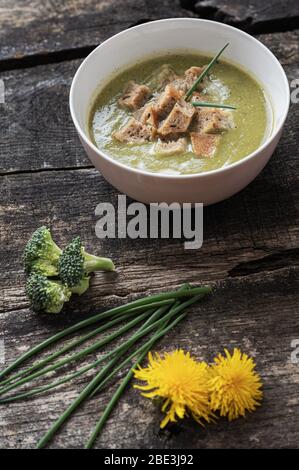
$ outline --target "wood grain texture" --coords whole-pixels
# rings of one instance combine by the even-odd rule
[[[182,0],[181,4],[194,11],[201,16],[230,24],[254,33],[271,31],[280,31],[295,28],[299,18],[299,6],[297,0],[276,1],[272,0],[265,2],[258,0],[252,0],[249,2],[246,0]]]
[[[179,0],[164,0],[159,2],[148,0],[67,0],[62,2],[58,0],[46,0],[42,2],[34,0],[12,0],[8,2],[4,0],[0,0],[0,35],[1,45],[0,60],[18,59],[33,55],[41,55],[79,48],[94,47],[104,40],[122,30],[141,22],[169,17],[192,16],[191,12],[183,9],[180,5]]]
[[[151,287],[157,289],[186,281],[199,282],[206,279],[219,279],[227,277],[231,269],[238,269],[240,263],[266,258],[267,270],[267,256],[279,253],[283,256],[286,250],[298,250],[298,180],[295,170],[295,161],[288,159],[282,164],[275,157],[260,176],[242,192],[226,201],[204,210],[204,244],[201,250],[185,250],[182,241],[157,239],[148,240],[113,239],[98,241],[94,231],[97,218],[94,214],[98,202],[112,202],[117,206],[117,192],[93,169],[65,171],[54,171],[8,175],[2,178],[2,200],[0,204],[0,258],[9,274],[2,280],[3,292],[0,307],[0,311],[12,310],[26,305],[22,286],[24,282],[20,260],[24,244],[34,229],[43,224],[51,226],[58,241],[62,246],[73,234],[80,234],[89,251],[102,252],[114,259],[118,269],[118,277],[104,276],[105,281],[102,286],[102,276],[95,278],[94,298],[89,299],[95,307],[101,304],[102,296],[111,292],[122,296],[134,292],[144,292],[147,288],[149,275],[151,279]],[[293,264],[293,260],[286,257],[287,264]],[[14,233],[13,244],[10,238]]]
[[[275,176],[270,165],[260,178],[234,198],[205,210],[205,240],[202,250],[186,252],[180,241],[98,241],[93,232],[95,221],[94,208],[99,201],[116,201],[117,193],[106,184],[95,170],[57,171],[4,176],[5,186],[3,193],[7,198],[1,208],[1,247],[0,258],[9,273],[2,283],[3,298],[1,304],[0,327],[4,335],[8,363],[19,353],[61,328],[99,310],[125,302],[134,294],[141,295],[180,285],[182,282],[211,283],[216,287],[215,295],[194,310],[188,319],[162,341],[158,348],[167,350],[177,347],[184,347],[200,358],[211,360],[214,354],[224,347],[240,346],[245,351],[255,356],[265,384],[265,400],[262,408],[246,419],[230,424],[223,420],[217,425],[201,429],[189,421],[161,433],[158,427],[160,412],[130,389],[123,398],[97,443],[98,448],[157,448],[296,447],[298,440],[298,365],[290,363],[291,341],[299,336],[298,298],[298,218],[294,204],[298,188],[287,175],[275,187]],[[71,302],[60,317],[38,316],[29,311],[23,289],[24,279],[19,261],[24,242],[34,228],[42,223],[53,225],[55,238],[62,246],[74,233],[80,233],[88,248],[112,257],[116,261],[118,274],[98,274],[93,278],[92,287],[86,295]],[[53,394],[48,394],[26,403],[26,413],[22,403],[0,407],[1,447],[32,447],[54,419],[87,382],[83,379]],[[98,414],[109,399],[111,388],[107,388],[97,399],[89,402],[76,414],[51,445],[55,447],[82,447]],[[271,255],[280,256],[280,264],[274,264]]]
[[[53,333],[94,313],[144,295],[179,286],[184,282],[213,284],[214,294],[191,309],[188,318],[158,344],[156,349],[168,351],[176,347],[188,349],[196,358],[209,361],[225,347],[238,347],[255,358],[264,383],[264,400],[261,408],[246,418],[229,423],[224,419],[203,429],[189,419],[162,432],[158,429],[161,411],[131,388],[124,395],[95,446],[108,449],[119,448],[298,448],[299,436],[299,364],[291,363],[292,341],[299,337],[298,293],[299,236],[298,211],[299,190],[298,179],[298,105],[292,105],[283,136],[275,155],[260,176],[243,191],[228,200],[204,210],[204,244],[200,250],[184,250],[183,240],[97,240],[94,230],[97,218],[94,213],[98,202],[113,202],[116,208],[118,194],[89,163],[76,136],[68,111],[68,95],[71,79],[81,60],[62,62],[3,72],[0,76],[5,82],[6,104],[0,104],[0,262],[2,273],[0,284],[0,339],[5,339],[6,366],[19,354]],[[0,0],[1,47],[0,64],[20,56],[20,64],[31,55],[52,55],[50,62],[62,59],[71,48],[79,58],[84,51],[116,32],[136,23],[159,17],[187,15],[178,2],[142,0],[138,2],[127,0],[43,2],[13,0],[10,4]],[[56,241],[62,246],[75,235],[80,235],[88,251],[112,257],[117,267],[117,273],[99,273],[93,277],[91,288],[82,298],[73,298],[60,316],[37,315],[30,311],[24,292],[24,275],[20,260],[24,245],[34,229],[43,224],[51,226]],[[29,401],[0,406],[0,448],[34,448],[37,441],[87,382],[83,376],[75,382]],[[97,397],[87,402],[62,430],[50,445],[55,448],[81,448],[118,381],[114,381]],[[247,25],[249,9],[253,25],[259,21],[271,23],[282,17],[277,9],[265,7],[263,13],[255,0],[244,9],[244,2],[210,0],[211,12],[223,11],[222,20]],[[291,80],[299,77],[299,31],[263,35],[259,38],[278,56]],[[284,17],[297,15],[296,2],[290,2]],[[181,6],[195,9],[193,0],[181,0]]]
[[[81,61],[77,60],[46,65],[20,70],[8,71],[0,75],[5,85],[5,104],[0,104],[0,126],[3,137],[0,142],[0,174],[33,170],[44,170],[64,168],[85,167],[91,165],[80,144],[69,113],[68,96],[72,78]],[[290,80],[299,77],[299,31],[286,33],[263,35],[259,37],[277,56],[285,68]],[[294,105],[291,110],[284,135],[278,151],[278,156],[283,166],[286,158],[298,159],[298,148],[296,136],[298,129],[298,106]]]
[[[158,408],[130,388],[124,395],[96,443],[96,447],[109,449],[118,448],[249,448],[297,448],[299,435],[298,424],[299,403],[298,398],[299,366],[291,363],[291,341],[299,334],[299,317],[293,313],[297,310],[298,273],[293,267],[270,273],[263,273],[244,278],[229,279],[216,284],[214,295],[190,310],[187,319],[157,345],[156,350],[170,350],[176,347],[186,348],[198,359],[212,361],[214,355],[225,347],[240,347],[255,358],[258,370],[262,377],[264,385],[264,403],[255,413],[231,423],[222,418],[216,425],[209,425],[203,428],[188,420],[161,432],[158,425],[161,415]],[[41,436],[83,387],[86,380],[82,379],[76,383],[66,386],[53,393],[49,393],[26,402],[26,408],[22,402],[0,407],[0,417],[1,447],[33,447]],[[83,405],[51,443],[52,448],[82,448],[90,432],[117,383],[113,383],[103,393]],[[14,337],[10,334],[7,340],[7,361],[11,360],[19,352],[24,350],[42,338],[45,332],[55,331],[57,326],[33,317],[23,309],[4,315],[1,320],[9,330],[15,332]]]

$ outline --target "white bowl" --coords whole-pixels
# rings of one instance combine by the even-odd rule
[[[284,70],[274,55],[259,41],[247,34],[233,27],[207,20],[182,18],[162,20],[146,23],[121,32],[101,44],[85,59],[75,74],[70,91],[70,107],[72,118],[82,143],[91,161],[107,180],[121,192],[137,200],[148,203],[153,202],[201,202],[205,204],[212,204],[227,198],[244,188],[258,175],[270,158],[277,146],[288,111],[290,98],[289,86]],[[186,49],[213,55],[221,49],[226,42],[230,42],[230,47],[226,49],[223,57],[247,70],[258,80],[270,102],[273,113],[273,122],[270,134],[257,150],[237,162],[219,169],[193,175],[172,175],[153,173],[129,167],[115,160],[92,143],[88,133],[88,115],[92,101],[98,88],[103,86],[116,71],[131,65],[136,61],[151,55]]]

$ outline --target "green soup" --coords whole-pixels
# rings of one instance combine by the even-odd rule
[[[236,110],[232,111],[235,127],[222,134],[217,150],[212,158],[202,158],[194,154],[189,144],[187,150],[180,154],[165,156],[154,154],[154,142],[148,142],[136,145],[121,143],[114,139],[112,134],[123,126],[131,117],[132,113],[119,107],[118,101],[122,94],[125,84],[130,80],[147,85],[151,87],[157,70],[164,64],[169,64],[179,76],[183,74],[185,70],[192,66],[201,66],[207,64],[212,58],[200,55],[188,54],[181,55],[177,54],[158,57],[141,62],[111,78],[111,80],[100,92],[92,105],[89,120],[89,127],[90,137],[97,147],[113,158],[128,166],[152,172],[176,174],[192,174],[217,169],[242,159],[259,147],[267,132],[268,124],[268,114],[265,96],[261,87],[249,74],[232,64],[222,61],[213,67],[209,77],[209,82],[202,92],[209,102],[213,101],[235,106]]]

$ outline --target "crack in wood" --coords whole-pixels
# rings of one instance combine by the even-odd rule
[[[58,50],[51,52],[34,54],[6,59],[0,60],[0,72],[4,72],[12,70],[29,68],[41,65],[46,65],[69,61],[79,59],[83,59],[93,51],[99,44],[94,44],[88,46],[80,47]],[[128,29],[138,25],[146,23],[153,20],[150,18],[143,18],[132,24],[128,26]]]
[[[92,52],[97,45],[91,45],[93,46],[88,46],[71,49],[66,49],[58,51],[55,51],[43,54],[34,54],[26,56],[15,58],[0,60],[0,72],[8,71],[18,69],[22,69],[29,68],[41,65],[45,65],[69,61],[77,59],[82,59]]]
[[[260,273],[279,270],[287,267],[292,268],[299,266],[299,249],[289,249],[277,253],[271,254],[267,256],[254,260],[242,262],[238,264],[228,271],[228,277],[240,277],[249,276]]]
[[[79,59],[83,59],[93,51],[99,44],[95,44],[87,46],[67,49],[59,50],[51,52],[34,54],[1,60],[0,58],[0,72],[4,72],[17,69],[22,69],[29,68],[41,65],[46,65]],[[142,18],[128,26],[128,29],[138,25],[146,23],[153,20],[151,18]]]
[[[42,168],[30,169],[30,171],[26,170],[9,170],[4,172],[0,172],[0,177],[16,175],[21,175],[31,173],[37,173],[50,172],[54,171],[55,172],[59,172],[79,170],[88,170],[93,169],[97,171],[93,165],[83,165],[79,166],[70,166],[60,167]]]
[[[202,18],[218,21],[235,26],[252,34],[264,34],[289,31],[298,28],[299,16],[295,14],[288,15],[288,11],[283,17],[258,20],[258,15],[255,19],[251,14],[240,16],[230,13],[215,0],[179,0],[180,7],[182,8],[182,15],[184,11]],[[98,45],[97,43],[81,47],[67,48],[41,53],[22,55],[0,60],[0,72],[28,68],[40,65],[45,65],[85,58]],[[160,18],[156,15],[141,18],[126,27],[129,28]]]
[[[299,20],[299,16],[295,8],[293,0],[289,0],[290,6],[286,4],[284,10],[280,10],[276,13],[277,6],[273,4],[271,9],[271,5],[264,7],[261,2],[252,2],[249,6],[248,2],[243,2],[238,0],[238,2],[211,0],[179,0],[182,7],[192,12],[201,18],[212,20],[228,24],[236,27],[252,34],[264,34],[284,32],[294,30],[298,28]]]

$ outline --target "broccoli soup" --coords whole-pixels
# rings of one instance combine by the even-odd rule
[[[177,54],[154,58],[141,62],[111,78],[110,82],[101,90],[92,105],[89,120],[89,128],[90,136],[96,146],[113,158],[128,166],[152,172],[174,174],[192,174],[217,169],[237,161],[254,151],[261,144],[267,132],[267,109],[265,96],[261,87],[251,76],[234,65],[224,61],[215,62],[206,74],[211,58],[192,54]]]

